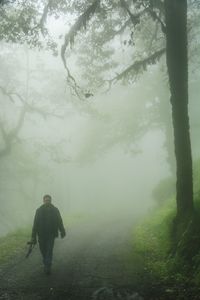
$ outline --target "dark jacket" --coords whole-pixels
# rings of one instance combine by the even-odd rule
[[[58,237],[58,231],[60,231],[62,237],[66,236],[65,235],[65,230],[64,228],[62,219],[59,211],[56,207],[51,204],[44,204],[36,210],[33,227],[32,232],[32,239],[36,241],[36,235],[40,239],[51,237]]]

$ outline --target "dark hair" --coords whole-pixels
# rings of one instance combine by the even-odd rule
[[[52,199],[50,195],[47,194],[43,196],[43,200],[44,200],[48,198],[50,201]]]

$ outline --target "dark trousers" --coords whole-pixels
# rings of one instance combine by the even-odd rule
[[[45,267],[51,267],[53,255],[54,239],[56,238],[52,237],[42,237],[44,238],[39,238],[39,245],[41,253],[43,258],[43,262]]]

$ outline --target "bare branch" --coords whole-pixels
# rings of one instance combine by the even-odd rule
[[[8,141],[12,142],[13,139],[17,138],[17,135],[22,127],[22,126],[24,122],[25,116],[27,112],[26,107],[23,107],[20,112],[20,115],[17,123],[14,129],[11,130],[7,135],[7,137]]]
[[[0,86],[0,90],[2,91],[2,94],[6,95],[9,99],[10,101],[14,103],[14,100],[12,96],[4,87]]]
[[[14,129],[12,129],[8,134],[6,131],[2,123],[0,121],[0,128],[4,142],[4,148],[0,150],[0,157],[2,157],[10,153],[12,144],[15,139],[17,139],[17,135],[19,132],[24,122],[25,115],[26,113],[26,109],[23,107],[20,113],[20,115],[17,123]]]
[[[4,95],[6,95],[13,104],[14,102],[14,96],[16,96],[21,102],[26,110],[26,112],[33,112],[37,113],[43,117],[44,118],[46,118],[48,116],[52,116],[58,118],[62,118],[62,116],[51,112],[45,111],[26,102],[26,101],[19,93],[15,92],[8,92],[4,87],[0,86],[0,89]]]
[[[7,96],[12,103],[15,103],[13,95],[14,96],[16,96],[20,100],[23,105],[21,109],[17,123],[14,128],[7,132],[6,131],[1,121],[0,122],[0,129],[1,133],[4,143],[4,148],[0,150],[0,157],[2,157],[10,153],[13,142],[17,140],[18,138],[18,134],[20,131],[23,125],[25,117],[27,113],[36,113],[40,115],[44,118],[48,116],[59,118],[62,118],[62,116],[56,114],[51,112],[49,112],[33,106],[25,101],[25,100],[21,95],[16,92],[9,92],[4,88],[0,85],[0,89],[5,96]]]
[[[77,97],[81,100],[83,100],[83,93],[81,88],[77,83],[75,79],[72,75],[67,65],[66,63],[65,68],[67,72],[67,81],[71,89],[72,89],[72,93],[74,92]]]

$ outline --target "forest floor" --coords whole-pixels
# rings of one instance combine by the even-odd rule
[[[28,259],[24,258],[28,247],[24,246],[25,242],[19,251],[14,255],[5,261],[0,267],[0,300],[113,300],[175,300],[179,299],[184,300],[193,300],[200,299],[200,289],[192,290],[192,287],[187,288],[182,280],[178,286],[174,280],[169,285],[161,278],[165,276],[155,276],[151,269],[148,270],[145,264],[145,255],[151,260],[147,251],[153,240],[150,233],[145,234],[145,243],[143,240],[144,249],[137,251],[134,241],[139,244],[139,239],[134,240],[133,230],[137,225],[133,222],[127,222],[127,219],[117,219],[110,221],[96,219],[83,220],[72,225],[68,229],[66,239],[57,239],[55,244],[52,274],[48,276],[44,274],[40,252],[37,245]]]
[[[70,227],[65,240],[57,239],[55,244],[54,255],[54,261],[51,275],[47,276],[43,272],[40,253],[37,245],[30,257],[26,260],[25,255],[25,250],[14,257],[1,268],[0,273],[0,299],[3,300],[27,300],[37,299],[76,300],[108,300],[121,299],[141,300],[143,299],[134,288],[135,277],[137,274],[131,270],[128,262],[126,258],[131,249],[130,239],[133,228],[133,224],[131,223],[124,225],[123,220],[107,221],[95,220],[88,222],[83,222]]]

